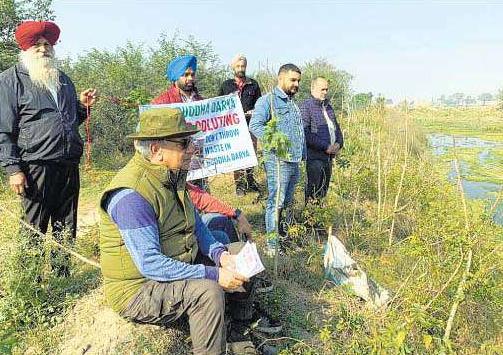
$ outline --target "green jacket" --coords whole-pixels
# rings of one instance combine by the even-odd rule
[[[129,162],[112,180],[101,197],[100,206],[100,242],[101,266],[104,279],[105,298],[114,310],[119,312],[123,310],[138,291],[143,283],[147,281],[137,269],[125,245],[118,228],[106,211],[104,204],[111,192],[121,188],[129,188],[134,190],[147,200],[154,210],[159,227],[161,250],[163,254],[174,259],[190,263],[194,261],[198,251],[195,233],[195,221],[194,208],[187,192],[184,187],[176,189],[169,180],[169,170],[164,167],[151,164],[137,153]]]

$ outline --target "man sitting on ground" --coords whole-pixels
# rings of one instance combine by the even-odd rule
[[[231,315],[250,315],[252,307],[252,284],[243,276],[235,272],[235,257],[229,252],[237,252],[240,246],[235,244],[226,247],[214,238],[195,211],[186,189],[186,170],[194,148],[189,137],[198,132],[196,126],[186,125],[180,109],[160,108],[141,113],[138,132],[128,137],[134,139],[136,154],[129,162],[113,179],[103,194],[100,204],[100,241],[101,263],[107,301],[121,316],[140,323],[169,324],[184,315],[188,315],[194,354],[222,354],[226,348],[226,332],[224,320],[225,303],[224,290],[234,290],[244,285],[247,292],[236,294],[237,307],[231,307]]]

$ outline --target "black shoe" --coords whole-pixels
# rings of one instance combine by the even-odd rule
[[[273,291],[273,286],[272,282],[267,279],[266,278],[261,276],[257,276],[256,278],[255,285],[255,292],[259,294],[267,293]]]
[[[259,349],[262,355],[277,355],[278,353],[278,352],[277,348],[271,345],[265,344]]]
[[[258,354],[254,344],[253,344],[250,332],[249,323],[245,321],[228,320],[226,321],[227,325],[227,351],[226,353],[235,355],[240,354],[247,355]]]
[[[250,327],[251,331],[258,331],[262,333],[269,334],[276,334],[282,332],[282,326],[280,321],[274,318],[270,315],[263,309],[262,309],[258,303],[255,303],[255,309],[256,311],[252,320]]]
[[[250,324],[249,322],[243,321],[227,320],[227,352],[230,354],[258,354],[275,355],[278,353],[276,348],[273,346],[263,345],[260,352],[256,349],[257,339],[252,333],[254,323]],[[260,331],[259,329],[255,328],[255,330]],[[267,334],[275,334],[270,332]]]
[[[259,184],[252,178],[253,179],[248,179],[247,184],[247,191],[254,192],[261,192],[261,190]]]
[[[250,334],[249,322],[245,321],[241,321],[232,319],[228,321],[227,328],[227,342],[229,343],[244,342],[252,340]]]
[[[262,315],[254,321],[251,325],[251,329],[257,331],[267,334],[276,334],[281,332],[282,330],[282,326],[280,322],[264,315]]]

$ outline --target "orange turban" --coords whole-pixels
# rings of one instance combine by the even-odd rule
[[[15,32],[15,37],[18,44],[20,48],[24,51],[35,45],[40,38],[43,37],[52,45],[56,43],[59,37],[60,33],[60,29],[55,23],[47,21],[25,21],[18,26]]]

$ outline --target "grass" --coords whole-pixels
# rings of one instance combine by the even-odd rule
[[[453,149],[448,149],[446,153],[437,157],[441,164],[447,167],[456,157],[466,165],[466,171],[462,174],[464,178],[471,181],[486,182],[503,185],[503,144],[502,147],[489,149],[481,148],[457,148],[455,152]],[[480,155],[487,152],[489,153],[489,158],[481,162]]]
[[[501,248],[503,228],[494,225],[477,201],[468,201],[469,229],[465,229],[465,220],[459,193],[432,161],[426,149],[423,130],[414,124],[413,117],[397,111],[387,112],[368,110],[352,114],[341,121],[346,139],[346,145],[334,171],[332,182],[324,205],[303,210],[302,182],[296,192],[296,223],[289,226],[289,234],[304,246],[299,250],[291,250],[286,257],[281,258],[274,292],[260,301],[283,321],[284,331],[278,338],[268,339],[259,336],[258,343],[276,344],[284,354],[434,353],[451,351],[470,354],[502,352],[503,300],[502,281],[503,261]],[[78,296],[59,310],[60,321],[50,325],[36,324],[29,327],[18,325],[3,344],[16,353],[68,353],[92,351],[99,353],[188,353],[187,328],[166,329],[154,326],[134,325],[122,320],[104,304],[99,276],[92,274],[94,282],[82,288]],[[334,232],[345,244],[353,257],[368,274],[392,293],[392,302],[385,310],[374,310],[356,298],[347,289],[334,287],[323,277],[323,241],[318,241],[311,231],[316,223],[334,226]],[[243,210],[255,228],[255,239],[261,247],[265,240],[263,213],[266,202],[253,193],[240,198],[235,197],[232,175],[228,174],[210,179],[212,194]],[[82,172],[82,193],[81,206],[95,206],[100,193],[114,171],[96,169]],[[447,320],[463,272],[458,270],[470,248],[473,252],[473,263],[448,341],[443,340]],[[79,238],[76,248],[87,256],[96,257],[97,230],[91,225]],[[6,220],[0,227],[10,235],[15,234],[17,227],[15,220]],[[2,205],[7,205],[16,199],[5,190],[0,190]],[[257,177],[264,185],[264,171],[258,168]],[[86,267],[76,263],[77,273],[86,273]],[[0,242],[1,247],[9,244],[9,239],[1,235]],[[10,254],[2,247],[0,257],[8,259]],[[265,259],[266,267],[271,271],[272,261]],[[0,303],[10,297],[6,289]],[[409,161],[403,174],[405,154]],[[80,212],[91,212],[86,207]],[[447,117],[452,113],[440,112]]]
[[[482,148],[474,147],[469,148],[457,147],[455,152],[452,148],[445,148],[445,153],[437,156],[441,168],[444,172],[451,169],[451,163],[455,156],[466,165],[467,169],[463,174],[463,178],[471,181],[503,184],[503,112],[493,108],[445,108],[441,109],[433,108],[420,108],[412,111],[411,116],[429,133],[440,133],[450,135],[458,139],[458,144],[461,139],[465,137],[479,138],[492,144],[492,146]],[[481,159],[480,154],[488,155],[486,159]]]
[[[414,109],[411,113],[412,117],[415,119],[430,132],[441,133],[445,133],[462,136],[475,137],[487,140],[503,142],[503,112],[493,107],[481,108],[430,108],[422,108]]]

